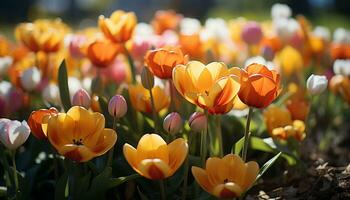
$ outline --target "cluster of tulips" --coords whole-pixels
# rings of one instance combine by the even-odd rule
[[[119,10],[112,13],[110,17],[99,16],[98,26],[74,31],[60,20],[39,19],[31,23],[20,23],[15,29],[16,43],[0,37],[0,115],[7,118],[0,118],[1,162],[4,167],[4,175],[0,181],[8,197],[19,199],[31,194],[27,187],[29,166],[22,166],[22,172],[15,167],[22,158],[14,157],[25,153],[38,166],[47,161],[52,170],[47,179],[54,179],[55,199],[98,198],[109,196],[121,198],[179,199],[208,198],[209,194],[221,198],[243,197],[272,164],[281,156],[291,164],[300,162],[300,146],[317,122],[310,120],[315,109],[322,105],[328,108],[331,101],[340,102],[338,107],[350,102],[350,31],[342,28],[337,28],[332,41],[329,29],[322,27],[312,28],[311,24],[302,16],[293,17],[288,5],[276,4],[271,9],[272,20],[260,23],[242,18],[233,19],[227,22],[219,18],[209,18],[203,26],[197,19],[187,18],[173,11],[157,11],[151,23],[138,23],[134,13]],[[276,154],[264,164],[247,160],[249,148]],[[46,147],[38,151],[33,151],[36,145]],[[331,99],[322,103],[322,98]],[[326,92],[328,86],[332,93]],[[9,164],[10,156],[13,162]]]

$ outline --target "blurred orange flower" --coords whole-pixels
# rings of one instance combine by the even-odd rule
[[[228,154],[221,159],[217,157],[212,157],[207,159],[206,164],[206,168],[204,169],[194,166],[192,168],[192,173],[196,181],[204,190],[213,195],[219,198],[232,198],[241,196],[241,194],[247,191],[254,183],[258,174],[259,170],[259,166],[255,161],[251,161],[246,163],[238,156],[233,154]]]
[[[152,107],[150,95],[149,90],[145,89],[141,84],[136,84],[138,85],[129,85],[129,94],[132,105],[136,110],[142,112],[151,113],[152,111]],[[156,86],[151,89],[153,95],[156,113],[162,110],[163,109],[168,107],[170,103],[170,98],[165,93],[163,89],[158,86]]]
[[[114,11],[111,15],[110,18],[105,18],[102,14],[99,18],[98,23],[101,30],[104,33],[105,37],[112,41],[116,43],[124,43],[129,40],[132,36],[135,27],[137,23],[137,19],[135,14],[132,12],[125,12],[121,10],[116,10],[118,11]]]
[[[282,127],[275,128],[271,133],[271,137],[280,139],[285,140],[286,140],[290,137],[292,137],[299,141],[302,141],[305,137],[306,136],[305,131],[305,126],[304,122],[299,120],[295,120],[291,125],[289,125]]]
[[[145,57],[145,61],[146,65],[154,75],[162,79],[167,79],[172,78],[172,70],[179,64],[186,64],[187,62],[188,57],[182,53],[182,51],[177,47],[165,47],[160,49],[152,50],[148,51]]]
[[[349,59],[350,57],[350,45],[348,44],[337,44],[335,43],[331,45],[331,50],[330,48],[331,54],[331,58],[332,56],[333,60],[342,59]]]
[[[204,53],[205,53],[204,46],[201,40],[199,34],[187,35],[183,35],[182,33],[179,37],[179,42],[181,46],[182,51],[186,54],[187,54],[192,58],[194,58],[198,60],[203,59]]]
[[[178,25],[181,19],[181,15],[177,14],[175,11],[171,10],[160,10],[156,12],[154,18],[151,22],[151,24],[157,34],[161,34],[166,30],[174,30]]]
[[[350,81],[349,77],[341,75],[336,75],[332,77],[329,83],[329,87],[332,92],[338,95],[341,95],[350,106]]]
[[[107,41],[96,41],[92,43],[87,47],[87,56],[91,62],[92,63],[97,67],[102,68],[104,68],[108,66],[113,62],[116,56],[119,51],[118,45],[115,44]]]
[[[60,154],[74,161],[81,162],[85,162],[104,154],[113,147],[117,140],[117,133],[112,129],[105,128],[105,119],[103,115],[97,112],[93,113],[80,106],[75,106],[70,108],[67,113],[60,113],[57,115],[50,118],[48,122],[47,135],[50,142]]]
[[[58,114],[58,110],[55,108],[53,107],[49,109],[42,109],[35,111],[33,111],[30,115],[28,120],[28,124],[30,128],[32,133],[36,138],[41,139],[46,139],[47,137],[47,126],[49,118]]]
[[[236,101],[239,101],[237,94],[240,88],[239,79],[235,76],[230,74],[228,69],[224,63],[218,62],[213,62],[207,65],[205,65],[198,61],[191,61],[184,65],[179,65],[173,69],[173,79],[174,85],[178,92],[187,100],[191,103],[208,110],[212,114],[221,114],[226,113],[232,109]]]
[[[187,156],[188,152],[188,146],[185,140],[181,138],[179,138],[167,145],[165,141],[157,134],[144,134],[139,141],[136,149],[129,144],[125,144],[123,148],[124,155],[127,161],[136,172],[145,177],[149,179],[155,180],[164,179],[173,175],[176,171],[182,164]]]
[[[271,104],[276,98],[279,94],[280,90],[280,75],[274,70],[269,70],[266,66],[259,64],[254,63],[246,67],[246,69],[234,68],[233,67],[231,71],[238,76],[240,76],[241,87],[238,94],[239,97],[242,102],[249,106],[259,108],[264,108]]]

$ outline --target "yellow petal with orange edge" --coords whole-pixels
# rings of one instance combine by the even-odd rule
[[[48,131],[47,129],[48,134],[48,138],[51,144],[57,149],[61,146],[63,145],[72,143],[74,138],[72,136],[74,132],[74,121],[71,117],[66,114],[62,113],[58,114],[58,115],[51,118],[50,119],[48,123]]]
[[[139,141],[137,148],[137,158],[140,162],[141,161],[145,159],[155,159],[157,158],[163,160],[164,163],[168,164],[169,162],[169,152],[168,147],[166,143],[162,138],[162,137],[157,134],[144,134]]]
[[[140,173],[138,169],[137,168],[138,164],[137,151],[135,148],[128,144],[124,144],[123,149],[123,153],[125,158],[132,168],[139,173]]]
[[[159,159],[155,158],[157,159],[145,159],[140,162],[137,167],[141,174],[142,175],[150,179],[154,180],[158,180],[166,178],[169,176],[170,176],[170,169],[168,165],[163,160]]]
[[[226,65],[222,62],[210,62],[206,67],[209,71],[211,75],[211,76],[214,81],[224,76],[228,75],[228,70]]]
[[[88,141],[88,145],[92,147],[99,144],[97,144],[97,143],[99,139],[100,137],[101,139],[101,135],[105,129],[104,130],[105,124],[105,120],[104,116],[100,113],[96,112],[92,113],[91,112],[92,117],[94,120],[93,124],[94,124],[93,132],[92,132],[84,138],[82,138],[86,141]]]
[[[107,128],[101,131],[103,132],[100,133],[100,137],[97,142],[94,146],[88,146],[88,143],[86,143],[86,147],[87,145],[95,155],[98,156],[105,154],[108,151],[114,146],[117,140],[117,133],[112,129]],[[89,141],[90,142],[88,139],[87,142]]]
[[[195,166],[192,166],[191,170],[194,177],[196,181],[203,189],[209,193],[212,193],[213,187],[214,187],[209,181],[207,172],[203,169]]]
[[[244,182],[241,186],[244,191],[250,188],[253,184],[254,183],[259,172],[259,168],[258,164],[254,161],[251,161],[245,164],[245,171]]]
[[[63,155],[68,158],[75,161],[80,162],[85,162],[91,160],[94,156],[95,158],[95,154],[88,149],[87,147],[83,145],[79,145],[67,144],[68,145],[61,146],[61,148],[57,151],[62,155]]]
[[[229,155],[224,156],[222,160],[228,168],[227,178],[232,182],[234,182],[239,185],[243,185],[242,184],[244,181],[244,179],[245,165],[243,161],[239,156],[232,154],[227,154]]]
[[[211,157],[207,159],[206,164],[206,170],[208,175],[208,179],[211,184],[214,185],[222,184],[227,177],[228,179],[227,174],[228,176],[227,171],[224,166],[225,164],[223,160],[217,157]]]
[[[171,175],[180,167],[186,158],[188,153],[188,146],[187,142],[183,139],[182,138],[178,138],[170,143],[168,146],[169,154],[169,159],[170,175]]]

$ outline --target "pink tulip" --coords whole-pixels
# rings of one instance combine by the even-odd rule
[[[24,121],[20,122],[16,120],[10,120],[5,118],[1,118],[0,121],[0,140],[7,149],[13,150],[17,149],[20,146],[28,139],[30,133],[30,129],[26,121]]]

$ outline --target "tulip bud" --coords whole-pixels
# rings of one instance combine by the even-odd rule
[[[151,89],[154,87],[154,77],[150,70],[149,71],[148,67],[144,67],[141,74],[141,80],[143,87],[150,90]]]
[[[308,90],[311,95],[316,95],[320,94],[326,89],[328,84],[328,80],[327,80],[326,76],[314,75],[313,73],[307,80],[307,84],[306,82],[307,88]]]
[[[178,133],[181,129],[183,125],[182,119],[180,115],[176,112],[173,112],[169,114],[164,118],[163,125],[164,130],[166,130],[169,134],[174,135]]]
[[[41,74],[37,67],[32,67],[24,71],[21,77],[20,81],[22,86],[25,90],[30,91],[36,88],[40,82],[41,78]]]
[[[195,112],[190,116],[189,121],[189,125],[193,131],[198,132],[200,132],[206,129],[207,127],[207,118],[205,114],[201,112]]]
[[[255,44],[259,43],[263,36],[263,34],[261,28],[259,24],[255,22],[248,22],[243,28],[241,36],[244,41],[248,44]]]
[[[11,120],[3,118],[1,119],[0,120],[0,140],[7,149],[13,150],[17,149],[20,146],[26,141],[29,136],[30,132],[30,129],[26,121],[18,122],[20,121],[15,120]]]
[[[91,104],[91,99],[90,95],[86,92],[87,91],[83,89],[79,89],[74,95],[73,97],[72,104],[75,106],[81,106],[87,109],[89,109]]]
[[[109,102],[108,106],[108,110],[111,116],[118,118],[120,118],[124,116],[126,114],[127,110],[127,104],[125,98],[121,95],[114,95]]]

